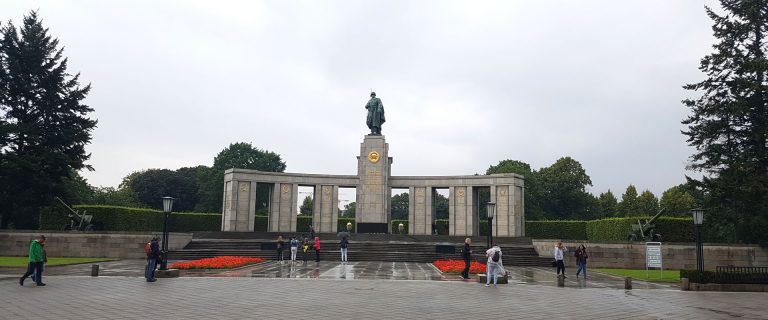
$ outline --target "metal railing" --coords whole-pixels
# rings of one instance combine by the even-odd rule
[[[716,281],[720,283],[747,284],[768,284],[768,267],[750,267],[728,266],[717,266],[715,271],[716,275]]]

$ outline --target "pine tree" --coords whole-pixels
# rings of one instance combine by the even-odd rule
[[[768,188],[768,87],[768,61],[766,57],[766,34],[768,30],[768,0],[721,0],[720,4],[726,13],[719,15],[709,8],[705,8],[707,13],[714,23],[713,30],[717,43],[713,46],[714,52],[704,57],[701,61],[699,69],[707,75],[706,80],[684,86],[685,89],[701,93],[700,97],[682,101],[693,112],[682,123],[689,127],[683,132],[689,144],[697,149],[692,156],[690,167],[708,173],[700,182],[690,180],[693,184],[703,188],[707,196],[705,203],[708,210],[705,220],[720,239],[750,242],[768,242],[768,197],[765,192]]]
[[[622,199],[618,206],[619,208],[618,216],[627,217],[637,215],[638,212],[637,207],[637,201],[638,195],[635,185],[630,184],[627,188],[622,196]]]
[[[50,204],[54,196],[63,194],[66,182],[72,171],[91,167],[84,163],[90,158],[84,147],[90,142],[92,130],[96,127],[96,121],[86,117],[93,109],[82,103],[90,89],[90,85],[80,87],[79,74],[71,75],[67,73],[67,61],[57,39],[51,37],[36,12],[32,11],[24,17],[23,26],[17,29],[11,22],[0,29],[0,66],[2,79],[0,93],[0,204],[0,213],[3,218],[1,227],[6,227],[10,221],[20,228],[35,228],[38,207]]]

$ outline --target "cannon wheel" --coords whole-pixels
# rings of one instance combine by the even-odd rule
[[[662,236],[659,234],[654,234],[652,238],[652,241],[657,242],[662,242]]]
[[[91,224],[87,225],[84,229],[84,231],[95,231],[95,225]]]

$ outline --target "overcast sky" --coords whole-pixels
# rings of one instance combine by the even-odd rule
[[[581,163],[595,184],[588,190],[595,194],[611,189],[618,197],[630,183],[659,195],[669,187],[683,182],[692,148],[687,146],[680,122],[689,112],[679,101],[694,94],[683,90],[681,85],[703,79],[697,65],[714,43],[704,5],[718,7],[715,1],[435,1],[53,1],[1,1],[0,19],[20,24],[24,13],[37,8],[50,32],[64,44],[70,73],[81,72],[81,81],[94,86],[87,100],[99,122],[88,149],[95,172],[82,172],[92,185],[116,186],[126,174],[141,169],[212,165],[214,155],[233,142],[245,142],[279,153],[287,163],[287,172],[341,174],[355,174],[359,146],[366,132],[364,104],[372,87],[384,103],[387,121],[383,128],[393,158],[392,175],[456,175],[480,173],[503,159],[522,160],[538,170],[567,155]]]

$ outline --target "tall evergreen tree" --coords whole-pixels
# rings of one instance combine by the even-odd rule
[[[707,194],[705,205],[709,212],[706,218],[712,229],[729,240],[756,242],[768,242],[768,233],[764,232],[768,225],[768,197],[764,191],[768,189],[768,82],[768,61],[766,57],[766,35],[768,31],[768,0],[720,0],[724,13],[720,15],[710,8],[706,8],[707,13],[714,23],[713,30],[717,42],[714,46],[714,52],[704,57],[701,61],[699,69],[708,76],[702,82],[685,85],[685,89],[700,93],[701,97],[683,100],[684,104],[691,109],[691,114],[682,123],[688,126],[682,133],[687,136],[688,143],[697,149],[691,158],[691,167],[708,173],[699,184]]]
[[[618,216],[625,217],[632,216],[637,214],[637,199],[638,195],[635,185],[630,184],[627,188],[622,196],[622,199],[618,207],[619,209]]]
[[[5,227],[12,221],[17,228],[37,228],[38,207],[53,203],[54,195],[62,195],[71,172],[85,168],[92,169],[85,163],[91,157],[85,150],[85,146],[90,143],[92,130],[96,127],[96,121],[87,117],[94,109],[82,103],[90,89],[90,85],[79,86],[79,74],[71,75],[67,72],[67,61],[58,40],[50,35],[35,11],[31,11],[23,20],[23,26],[17,29],[11,22],[0,29],[0,78],[0,182],[0,227]]]
[[[602,213],[607,217],[613,217],[617,216],[618,206],[618,200],[612,192],[609,190],[606,192],[602,193],[598,196],[600,207],[601,205]]]
[[[636,204],[637,206],[637,215],[646,216],[653,216],[658,212],[659,208],[659,202],[657,197],[649,190],[645,190],[638,196]]]

